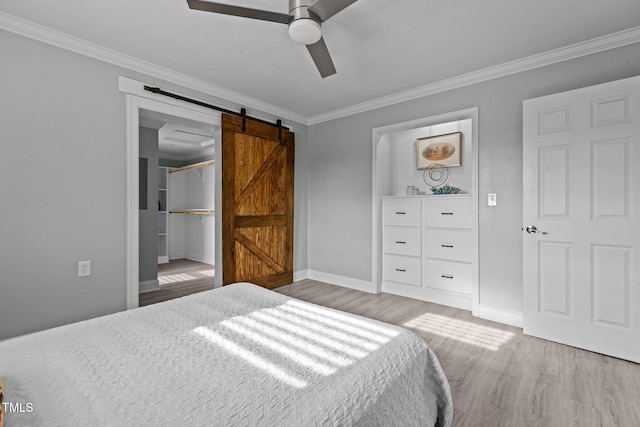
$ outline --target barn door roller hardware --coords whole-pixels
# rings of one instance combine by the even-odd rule
[[[246,109],[243,107],[240,112],[230,110],[180,95],[165,91],[159,88],[145,85],[144,89],[153,93],[167,96],[172,98],[215,110],[231,115],[242,118],[242,131],[246,131],[246,120],[250,120],[272,126],[278,127],[280,136],[282,129],[281,121],[279,118],[276,124],[265,120],[249,116],[246,113]]]

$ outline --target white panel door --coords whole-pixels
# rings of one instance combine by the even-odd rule
[[[640,76],[525,101],[523,123],[523,211],[524,333],[546,339],[640,363]]]

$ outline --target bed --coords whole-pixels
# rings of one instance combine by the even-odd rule
[[[0,376],[4,381],[4,401],[15,405],[5,413],[5,427],[24,426],[149,426],[172,425],[241,426],[450,426],[453,412],[449,385],[435,355],[422,338],[403,328],[308,303],[247,283],[238,283],[226,287],[166,302],[68,325],[13,339],[0,343]]]

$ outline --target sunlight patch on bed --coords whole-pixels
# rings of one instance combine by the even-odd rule
[[[193,329],[195,333],[245,361],[289,385],[303,389],[313,377],[327,377],[338,374],[341,370],[366,358],[372,353],[388,343],[403,331],[399,328],[386,327],[382,324],[362,318],[352,318],[334,311],[307,305],[293,300],[280,305],[255,311],[220,321],[216,326],[207,327],[203,326]]]
[[[253,330],[267,335],[275,340],[279,341],[296,348],[313,356],[338,367],[344,367],[352,364],[355,360],[328,350],[321,347],[307,340],[298,339],[285,331],[247,317],[239,317],[234,319]]]
[[[331,328],[335,328],[352,335],[359,340],[363,339],[372,341],[376,343],[383,344],[389,341],[389,336],[381,336],[362,327],[343,323],[343,322],[327,317],[324,313],[320,314],[314,313],[299,307],[290,307],[289,302],[283,306],[282,309],[295,315],[309,319],[313,321],[325,324]],[[400,332],[396,332],[397,335]]]
[[[374,351],[379,348],[380,344],[361,339],[340,331],[333,330],[328,327],[323,325],[319,325],[299,316],[279,310],[270,309],[264,313],[275,318],[280,322],[288,322],[293,326],[298,326],[298,329],[303,331],[304,336],[314,338],[324,338],[323,343],[328,341],[343,345],[340,348],[345,348],[352,352],[351,354],[359,358],[365,357],[369,352]]]
[[[228,328],[237,333],[253,341],[258,344],[284,356],[285,358],[317,373],[324,376],[329,376],[336,372],[336,369],[329,366],[323,363],[318,360],[300,353],[283,344],[279,343],[260,334],[249,330],[238,324],[236,319],[232,319],[221,322],[221,325]]]
[[[173,274],[175,275],[160,276],[158,277],[159,285],[163,285],[182,282],[195,279],[196,278],[188,274]]]
[[[300,301],[290,300],[285,304],[314,313],[317,313],[325,317],[332,318],[344,323],[348,323],[371,331],[372,332],[385,335],[389,337],[396,337],[400,332],[396,329],[391,328],[375,322],[364,319],[354,317],[350,315],[307,304]]]
[[[257,312],[252,316],[261,321],[286,330],[305,339],[314,341],[323,346],[328,347],[339,352],[358,359],[362,359],[368,355],[368,352],[331,339],[331,337],[317,332],[308,328],[302,327],[291,322],[285,316],[279,317],[271,313]]]
[[[255,367],[260,369],[277,379],[287,384],[296,388],[304,388],[308,386],[307,382],[287,372],[282,368],[270,362],[237,344],[228,340],[210,329],[205,327],[199,327],[193,330],[197,334],[226,351],[234,355],[239,357]]]
[[[404,323],[403,326],[434,334],[494,351],[499,350],[500,346],[504,344],[513,338],[515,334],[511,332],[456,319],[451,318],[437,314],[427,313]]]
[[[322,332],[330,336],[335,339],[338,339],[350,344],[358,346],[368,351],[373,351],[379,348],[381,343],[382,344],[389,340],[376,341],[359,336],[354,329],[347,326],[332,324],[328,324],[325,319],[320,316],[309,316],[296,312],[289,307],[284,306],[281,310],[293,319],[301,323],[306,325],[317,332]]]

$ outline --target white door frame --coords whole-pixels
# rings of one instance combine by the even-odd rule
[[[379,162],[378,148],[384,137],[392,133],[460,120],[472,119],[472,183],[471,188],[473,211],[473,225],[474,265],[472,275],[472,313],[478,316],[479,302],[478,234],[478,106],[470,108],[441,114],[372,129],[372,288],[371,293],[381,293],[381,272],[382,268],[380,250],[382,246],[381,201],[381,197],[385,195],[381,193],[381,186],[377,183],[384,179],[384,174],[377,166]]]
[[[215,150],[215,198],[216,214],[214,219],[215,223],[215,236],[221,236],[221,194],[222,190],[221,181],[221,114],[211,109],[160,95],[144,90],[144,83],[135,80],[119,76],[119,91],[126,94],[126,115],[127,119],[126,154],[126,264],[125,272],[126,294],[126,309],[138,308],[139,302],[139,161],[139,124],[140,110],[146,110],[201,122],[217,126]],[[222,271],[221,244],[221,239],[215,238],[215,260],[216,270]],[[214,287],[221,287],[221,275],[216,274],[214,278]]]

